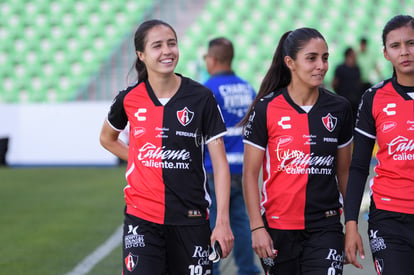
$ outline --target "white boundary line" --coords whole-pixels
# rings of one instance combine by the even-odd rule
[[[86,274],[94,268],[94,266],[104,259],[108,255],[121,243],[122,237],[123,225],[120,225],[116,230],[103,244],[98,247],[90,254],[86,257],[79,263],[77,265],[74,269],[64,275],[82,275]]]

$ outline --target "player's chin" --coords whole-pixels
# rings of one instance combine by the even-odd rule
[[[320,87],[323,83],[323,80],[312,80],[314,81],[310,81],[308,84],[309,87],[312,88],[316,88]]]

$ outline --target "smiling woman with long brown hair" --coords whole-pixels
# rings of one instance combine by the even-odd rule
[[[138,82],[120,92],[115,98],[102,129],[100,137],[101,144],[108,150],[122,159],[128,161],[126,177],[128,183],[124,190],[126,203],[123,238],[123,274],[157,275],[205,274],[211,274],[212,263],[208,258],[211,246],[216,240],[220,243],[224,258],[230,253],[233,245],[233,235],[230,228],[229,215],[230,175],[222,137],[227,131],[212,92],[197,82],[174,72],[179,58],[179,51],[176,33],[170,25],[160,20],[149,20],[141,24],[136,31],[134,42],[137,56],[135,67],[138,73]],[[213,232],[210,231],[208,209],[211,202],[203,162],[204,146],[208,147],[212,161],[217,202],[217,221]],[[129,146],[119,139],[119,133],[129,124]]]

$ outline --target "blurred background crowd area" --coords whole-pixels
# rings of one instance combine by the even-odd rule
[[[236,54],[233,66],[238,74],[253,84],[257,91],[271,60],[280,36],[286,31],[305,26],[317,28],[326,38],[330,53],[330,69],[325,79],[325,86],[330,88],[335,66],[343,61],[343,53],[346,47],[358,47],[359,40],[364,36],[368,42],[368,49],[378,61],[381,76],[374,68],[370,76],[372,84],[391,75],[392,70],[383,58],[381,35],[383,26],[388,19],[397,14],[414,14],[413,1],[393,0],[295,0],[291,1],[269,0],[158,0],[146,1],[128,0],[122,1],[98,0],[0,0],[0,103],[54,103],[76,101],[90,101],[111,100],[117,92],[136,79],[135,71],[132,67],[136,57],[133,44],[133,36],[137,27],[143,20],[155,18],[165,20],[177,30],[180,52],[180,59],[176,72],[200,81],[204,80],[207,74],[202,59],[209,39],[215,36],[225,36],[234,41]]]

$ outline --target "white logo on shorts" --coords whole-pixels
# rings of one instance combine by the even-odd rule
[[[128,228],[128,236],[127,234],[124,238],[125,246],[126,249],[133,247],[145,247],[144,235],[141,235],[137,233],[137,230],[139,226],[133,227],[133,225],[129,225]]]

